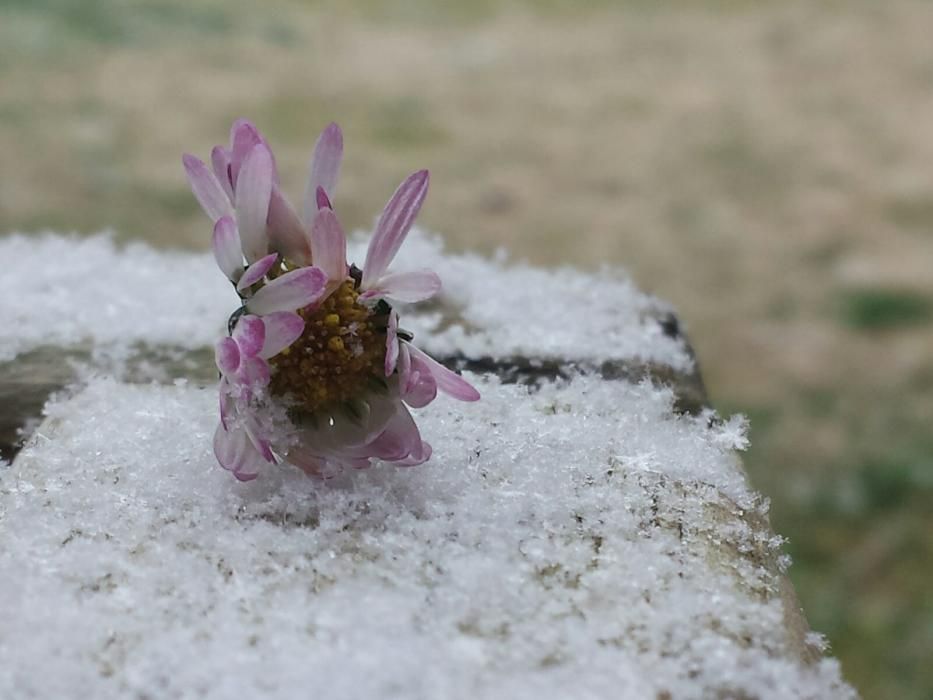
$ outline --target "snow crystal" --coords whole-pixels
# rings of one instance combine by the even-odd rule
[[[48,234],[39,236],[12,235],[0,239],[0,260],[9,261],[0,280],[0,362],[42,345],[76,345],[86,340],[118,357],[141,344],[194,349],[211,346],[237,304],[236,296],[208,253],[197,255],[158,251],[138,242],[120,249],[107,234],[84,238]],[[402,325],[416,333],[418,344],[435,354],[501,358],[520,355],[571,361],[638,360],[688,370],[693,365],[682,341],[666,337],[654,317],[670,308],[641,292],[618,270],[589,275],[572,270],[542,270],[469,255],[444,254],[439,238],[414,230],[397,258],[397,269],[429,267],[438,271],[445,285],[440,301],[427,308],[414,306],[404,312]],[[365,239],[358,235],[350,249],[350,259],[361,263],[365,256]]]
[[[0,697],[527,698],[853,698],[833,659],[805,665],[796,653],[780,599],[779,542],[755,521],[763,516],[760,499],[748,488],[732,449],[743,433],[740,425],[674,415],[670,390],[581,376],[530,390],[473,374],[484,400],[472,405],[440,399],[418,418],[435,451],[431,463],[415,468],[378,467],[321,485],[284,466],[249,484],[238,483],[216,465],[209,447],[216,417],[216,392],[190,384],[139,386],[97,378],[81,392],[47,406],[47,420],[11,467],[0,470],[0,660]]]

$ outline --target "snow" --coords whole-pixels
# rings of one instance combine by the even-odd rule
[[[43,345],[75,346],[89,340],[101,348],[126,351],[139,342],[193,348],[211,345],[220,333],[236,297],[208,254],[192,255],[174,252],[159,252],[140,242],[118,249],[110,235],[102,234],[87,238],[47,234],[37,236],[15,235],[0,238],[0,259],[5,265],[0,280],[0,361],[9,359]]]
[[[673,697],[849,698],[832,659],[807,667],[792,652],[777,590],[780,571],[766,562],[778,555],[779,539],[744,522],[741,513],[763,511],[761,499],[748,488],[732,449],[735,426],[709,427],[706,419],[674,416],[669,390],[581,377],[532,392],[472,375],[484,400],[467,405],[441,399],[419,417],[436,456],[422,468],[374,468],[322,486],[286,467],[244,486],[217,467],[209,450],[217,399],[211,387],[131,385],[104,377],[47,408],[47,422],[10,468],[0,471],[0,575],[5,591],[0,600],[0,697],[112,697],[635,698]],[[765,553],[759,558],[724,552],[724,542],[738,551]]]
[[[194,349],[212,346],[238,302],[235,295],[208,252],[199,255],[157,251],[139,242],[120,248],[107,233],[86,238],[48,234],[37,236],[15,235],[0,238],[0,259],[6,263],[0,282],[0,362],[46,344],[69,346],[91,341],[99,352],[112,358],[131,353],[141,345]],[[497,358],[519,355],[570,360],[640,360],[688,370],[692,363],[681,342],[666,337],[652,315],[669,308],[654,298],[640,292],[620,270],[607,270],[591,277],[570,269],[543,270],[469,254],[446,255],[438,238],[415,229],[410,235],[396,261],[397,270],[426,267],[439,271],[445,286],[441,302],[422,313],[417,306],[403,312],[403,326],[416,333],[418,345],[441,356],[461,352],[473,357],[488,355]],[[350,260],[364,260],[366,238],[358,232],[350,247]]]
[[[666,337],[656,319],[659,314],[671,311],[670,306],[640,291],[622,270],[608,268],[590,276],[572,268],[542,269],[508,260],[504,252],[494,261],[473,254],[445,255],[440,239],[418,232],[407,241],[395,264],[399,270],[430,267],[442,276],[446,301],[459,309],[459,323],[450,324],[443,314],[402,313],[402,323],[416,333],[416,342],[427,336],[426,348],[440,355],[464,354],[469,357],[489,356],[498,359],[517,355],[585,361],[628,360],[656,363],[684,371],[691,369],[692,361],[679,340]],[[364,259],[364,239],[360,233],[350,250],[351,258]]]
[[[746,420],[674,414],[672,389],[581,375],[534,389],[469,374],[484,398],[470,405],[441,398],[416,416],[435,453],[428,464],[413,468],[375,467],[322,485],[285,466],[243,485],[217,466],[209,448],[217,414],[215,389],[180,377],[165,384],[135,384],[100,375],[49,402],[44,421],[12,465],[0,464],[0,698],[94,697],[275,698],[722,698],[853,698],[835,660],[802,661],[823,651],[822,637],[803,634],[789,622],[781,542],[766,525],[767,502],[749,487],[735,451],[747,447]],[[156,252],[139,244],[120,250],[106,236],[82,240],[52,236],[0,239],[0,260],[16,260],[0,282],[0,345],[9,357],[41,345],[87,342],[116,351],[141,343],[199,348],[211,342],[228,314],[233,295],[207,255]],[[690,365],[684,346],[660,334],[647,316],[664,305],[638,292],[620,272],[546,271],[442,253],[436,240],[420,235],[406,245],[409,260],[438,269],[459,309],[404,317],[430,350],[604,359],[637,358],[683,368]],[[435,322],[441,332],[428,342],[427,331]]]

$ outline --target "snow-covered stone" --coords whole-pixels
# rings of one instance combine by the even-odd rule
[[[746,445],[744,420],[674,412],[674,388],[581,375],[532,387],[501,383],[497,376],[470,374],[484,398],[474,405],[440,399],[417,417],[435,456],[420,468],[379,467],[320,485],[286,466],[246,485],[216,466],[209,444],[216,420],[216,391],[184,377],[165,383],[130,383],[127,376],[92,376],[46,405],[44,421],[14,462],[0,468],[0,698],[132,697],[251,698],[847,698],[855,696],[802,620],[787,582],[780,544],[767,525],[766,502],[749,487],[735,451]],[[442,254],[435,242],[420,237],[416,246],[445,277],[457,316],[443,309],[415,321],[441,330],[434,351],[449,354],[638,361],[687,371],[692,361],[683,340],[660,331],[652,313],[664,305],[639,293],[618,273],[549,272]],[[150,325],[131,320],[121,329],[94,312],[65,332],[45,325],[48,317],[66,318],[68,305],[51,280],[32,282],[36,305],[0,296],[0,333],[12,320],[31,327],[7,356],[56,343],[83,342],[112,354],[141,343],[198,349],[206,316],[222,326],[230,290],[211,286],[216,273],[203,256],[168,255],[137,247],[118,251],[105,238],[82,242],[46,237],[34,246],[76,258],[98,256],[86,269],[146,266],[168,293]],[[117,277],[120,312],[144,308],[151,289]],[[14,247],[27,258],[31,247],[14,237],[0,242],[0,256]],[[167,308],[177,316],[179,332],[161,318]],[[494,297],[516,283],[521,289],[509,300]],[[76,276],[75,301],[90,301]],[[590,311],[571,315],[575,299]]]
[[[120,249],[107,234],[84,238],[48,234],[39,236],[14,235],[0,238],[0,260],[6,262],[0,281],[0,362],[44,345],[71,346],[91,342],[98,354],[126,355],[142,345],[194,349],[212,345],[238,300],[209,253],[197,255],[157,251],[139,242]],[[680,340],[669,338],[653,319],[669,307],[639,290],[618,269],[587,276],[571,269],[544,270],[500,260],[492,261],[471,254],[445,255],[439,240],[416,230],[409,235],[396,269],[427,267],[441,271],[445,287],[438,303],[421,312],[422,304],[404,313],[404,325],[415,333],[420,345],[434,354],[501,357],[520,356],[582,361],[633,360],[662,364],[686,371],[693,363]],[[364,237],[357,234],[350,247],[348,259],[360,262],[365,258]]]

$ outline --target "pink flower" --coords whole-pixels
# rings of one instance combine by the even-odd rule
[[[413,345],[411,334],[401,330],[393,302],[418,302],[434,296],[442,287],[438,275],[427,269],[395,273],[389,269],[427,196],[429,172],[418,171],[401,183],[378,219],[362,270],[348,265],[346,237],[331,204],[344,144],[339,127],[330,124],[315,144],[301,221],[279,189],[274,159],[266,141],[250,122],[240,121],[232,128],[230,148],[215,147],[211,169],[191,155],[184,160],[193,191],[214,223],[212,247],[219,267],[235,286],[243,304],[231,318],[231,335],[217,342],[216,358],[220,376],[220,421],[213,444],[219,463],[242,480],[254,479],[267,463],[288,462],[315,477],[327,478],[345,468],[365,468],[376,458],[404,467],[424,463],[432,454],[409,410],[427,407],[440,391],[462,401],[476,401],[480,395],[469,383]]]
[[[253,262],[265,256],[269,248],[266,226],[274,182],[276,177],[274,161],[271,152],[264,142],[258,142],[240,148],[235,170],[229,161],[225,170],[232,174],[221,179],[196,157],[187,154],[183,156],[183,163],[193,192],[207,214],[216,223],[228,216],[236,222],[236,227],[225,227],[227,236],[233,237],[248,262]],[[228,249],[233,248],[233,241],[226,240]]]
[[[256,477],[263,462],[275,462],[271,447],[274,435],[261,419],[261,412],[252,409],[264,401],[266,388],[270,380],[270,368],[267,360],[291,345],[304,331],[304,320],[295,311],[276,311],[261,317],[247,314],[239,318],[231,336],[220,339],[215,346],[215,360],[221,375],[219,394],[221,419],[214,436],[214,452],[222,467],[231,471],[239,480],[249,480]]]
[[[182,156],[190,187],[206,213],[215,222],[225,216],[235,217],[243,239],[243,251],[250,262],[266,254],[270,247],[301,266],[312,264],[309,236],[310,221],[317,210],[318,189],[332,197],[336,186],[343,150],[343,134],[337,124],[331,124],[323,131],[314,148],[309,168],[309,180],[304,199],[304,224],[280,190],[276,164],[267,141],[253,124],[246,120],[237,120],[231,129],[229,147],[215,146],[211,154],[211,168],[193,155]]]

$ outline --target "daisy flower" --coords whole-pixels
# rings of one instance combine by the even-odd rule
[[[300,218],[281,191],[275,161],[266,140],[250,122],[240,120],[233,125],[229,147],[216,146],[209,166],[192,155],[182,158],[194,194],[214,224],[212,247],[218,266],[235,287],[242,304],[231,316],[228,336],[218,340],[214,354],[220,374],[220,423],[215,433],[214,452],[221,465],[243,481],[256,478],[267,464],[290,463],[312,477],[327,478],[346,468],[366,468],[375,458],[402,466],[420,465],[431,456],[431,446],[424,441],[409,409],[426,407],[441,392],[463,401],[476,401],[480,395],[468,382],[413,345],[413,336],[400,327],[395,302],[413,303],[431,298],[442,288],[438,274],[426,269],[398,272],[389,269],[428,194],[429,172],[412,173],[397,189],[379,216],[362,268],[348,264],[346,236],[332,205],[343,151],[343,136],[335,123],[326,128],[315,145]]]

